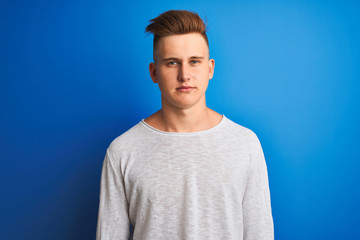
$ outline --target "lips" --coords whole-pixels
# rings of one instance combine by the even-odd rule
[[[184,92],[189,92],[195,89],[195,87],[187,86],[183,86],[176,88],[177,91]]]

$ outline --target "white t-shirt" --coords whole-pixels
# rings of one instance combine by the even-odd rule
[[[185,240],[270,240],[274,239],[273,226],[267,170],[265,161],[260,143],[256,135],[250,130],[235,123],[224,116],[222,121],[213,128],[199,132],[183,133],[165,132],[154,128],[142,121],[114,140],[107,150],[102,171],[97,231],[97,240],[125,240],[129,239],[166,240],[180,239]]]

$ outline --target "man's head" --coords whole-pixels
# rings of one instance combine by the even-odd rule
[[[146,32],[153,33],[154,37],[153,42],[153,54],[154,62],[158,61],[157,60],[157,55],[158,43],[160,39],[167,36],[184,34],[191,33],[199,33],[204,39],[208,47],[209,47],[208,39],[206,33],[206,25],[197,13],[184,10],[171,10],[161,14],[157,17],[149,21],[151,22],[146,28]]]
[[[162,96],[162,107],[188,108],[196,106],[205,106],[205,93],[209,81],[213,75],[215,63],[213,59],[209,59],[209,50],[208,41],[205,32],[205,25],[199,16],[195,13],[184,11],[168,11],[153,19],[151,24],[145,29],[154,33],[154,63],[149,64],[150,75],[154,83],[158,83]]]

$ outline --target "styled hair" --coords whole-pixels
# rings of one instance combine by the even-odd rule
[[[150,20],[151,23],[146,27],[145,32],[154,34],[153,44],[153,48],[154,54],[157,47],[157,42],[163,37],[174,35],[192,33],[199,33],[203,37],[209,47],[208,39],[206,33],[206,25],[196,12],[183,10],[172,10],[164,12],[155,18]]]

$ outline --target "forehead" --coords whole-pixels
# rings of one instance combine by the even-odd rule
[[[157,53],[160,58],[176,57],[181,58],[185,58],[193,56],[199,56],[208,57],[209,53],[208,45],[202,35],[198,33],[187,33],[189,34],[174,35],[163,37],[159,40],[157,48]]]

